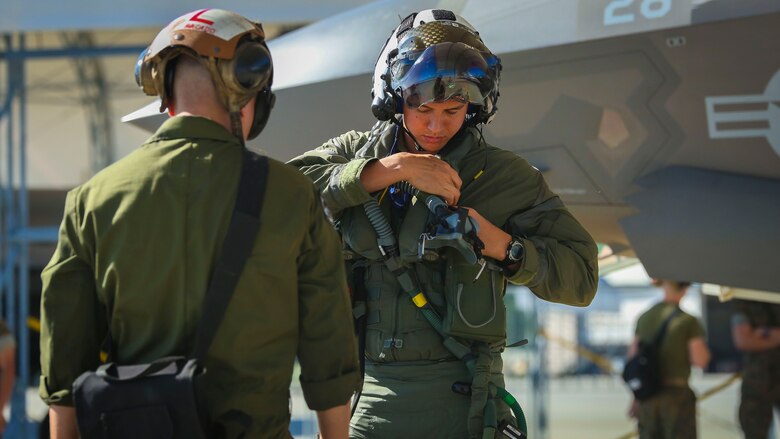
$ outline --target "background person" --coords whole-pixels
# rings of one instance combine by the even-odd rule
[[[52,438],[76,438],[71,385],[82,372],[99,367],[99,351],[109,332],[112,343],[111,361],[121,364],[147,363],[164,356],[191,355],[211,272],[232,213],[240,175],[244,141],[261,132],[272,106],[272,66],[261,26],[231,12],[209,8],[181,16],[161,31],[139,60],[137,77],[146,94],[159,95],[171,116],[145,144],[68,194],[57,248],[43,275],[40,395],[50,406]],[[311,182],[291,167],[269,159],[268,181],[257,239],[205,360],[206,371],[197,392],[212,427],[208,437],[289,438],[289,390],[295,357],[300,361],[302,390],[310,408],[317,411],[323,438],[347,438],[349,399],[360,381],[338,237],[324,216],[319,197]]]
[[[773,304],[741,300],[736,300],[735,304],[738,311],[732,319],[732,337],[736,348],[745,353],[743,365],[739,418],[740,424],[746,439],[767,439],[773,417],[773,409],[780,409],[780,304]]]
[[[662,389],[659,393],[643,401],[634,400],[629,411],[629,416],[637,418],[640,439],[691,439],[697,437],[696,413],[696,397],[688,384],[691,364],[703,369],[708,365],[711,355],[704,338],[704,329],[699,320],[679,309],[679,304],[691,283],[671,280],[654,280],[653,285],[662,288],[664,293],[663,300],[641,315],[638,320],[634,339],[628,351],[627,358],[632,358],[637,352],[640,340],[650,344],[666,320],[676,312],[669,322],[664,336],[660,343],[659,360]]]

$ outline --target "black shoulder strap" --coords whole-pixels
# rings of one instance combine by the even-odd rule
[[[201,319],[197,332],[195,348],[192,356],[200,361],[204,359],[223,317],[247,259],[250,255],[260,226],[260,215],[262,210],[268,173],[268,162],[267,157],[257,155],[244,148],[242,166],[237,196],[229,227],[216,262],[209,286],[204,298]]]
[[[666,330],[670,322],[677,314],[681,312],[679,305],[664,322],[657,334],[653,342],[654,346],[659,346],[665,335]]]

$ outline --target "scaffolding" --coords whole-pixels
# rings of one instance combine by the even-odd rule
[[[18,362],[16,383],[11,400],[11,417],[4,438],[37,438],[37,424],[28,418],[26,394],[28,388],[36,384],[37,377],[30,377],[30,340],[28,326],[30,311],[30,246],[34,244],[52,244],[57,240],[57,226],[31,227],[29,219],[29,197],[27,173],[27,103],[26,64],[28,60],[61,57],[73,59],[82,93],[82,105],[88,110],[91,145],[90,153],[93,172],[111,162],[113,147],[110,141],[110,124],[107,119],[108,97],[99,62],[100,57],[137,54],[144,49],[139,46],[121,46],[99,47],[83,32],[74,36],[62,35],[66,45],[60,48],[28,50],[25,43],[25,33],[1,35],[3,48],[0,52],[0,61],[5,64],[5,88],[0,109],[0,289],[3,318],[16,337]]]

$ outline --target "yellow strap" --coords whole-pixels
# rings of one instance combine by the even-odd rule
[[[418,308],[422,308],[423,307],[428,303],[426,299],[424,294],[421,292],[412,298],[412,299],[414,303]]]
[[[377,204],[381,204],[383,200],[383,199],[388,191],[389,187],[386,187],[380,196],[380,197]]]
[[[41,327],[40,320],[34,317],[31,316],[27,318],[27,324],[28,328],[29,328],[36,332],[40,332],[41,331]]]

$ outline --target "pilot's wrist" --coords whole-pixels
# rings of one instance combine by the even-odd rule
[[[506,243],[504,258],[499,261],[499,265],[504,269],[506,275],[510,276],[517,272],[522,266],[525,256],[525,248],[522,240],[513,236],[510,236],[510,240]]]

